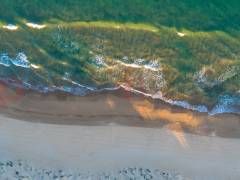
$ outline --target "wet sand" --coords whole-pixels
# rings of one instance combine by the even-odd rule
[[[33,163],[41,167],[53,167],[67,169],[72,169],[76,168],[93,171],[107,171],[132,166],[137,166],[179,172],[185,177],[197,179],[240,179],[240,160],[239,156],[240,144],[240,116],[236,114],[225,114],[214,116],[209,116],[204,113],[199,113],[166,104],[161,102],[120,91],[116,93],[104,93],[82,97],[77,97],[64,94],[54,94],[44,95],[32,92],[14,91],[2,85],[0,89],[1,96],[0,137],[0,150],[1,158],[12,159],[16,160],[20,158]]]
[[[206,113],[202,113],[167,104],[159,100],[155,100],[146,97],[121,90],[112,92],[105,92],[89,95],[82,97],[69,95],[61,93],[46,94],[42,94],[30,91],[26,91],[19,89],[17,91],[2,85],[0,87],[0,112],[6,116],[26,121],[37,123],[62,124],[67,125],[81,125],[96,126],[115,125],[141,127],[156,128],[166,127],[172,130],[181,131],[202,135],[213,136],[217,136],[231,138],[240,138],[240,114],[221,114],[213,116],[210,116]]]

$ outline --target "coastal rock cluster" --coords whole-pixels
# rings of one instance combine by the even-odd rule
[[[12,162],[14,161],[7,161],[5,162],[0,162],[0,179],[7,180],[131,180],[129,179],[136,180],[152,180],[150,179],[157,180],[181,180],[184,178],[180,174],[176,173],[162,172],[164,171],[142,168],[125,168],[118,171],[112,172],[93,173],[87,172],[89,173],[71,172],[65,172],[62,170],[38,169],[24,162],[20,161]]]

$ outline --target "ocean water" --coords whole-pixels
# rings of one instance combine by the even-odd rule
[[[42,93],[59,92],[63,92],[79,96],[84,96],[91,93],[97,93],[103,91],[114,91],[121,89],[136,94],[142,95],[163,101],[169,104],[200,112],[203,112],[212,115],[223,113],[240,113],[240,95],[231,95],[227,94],[216,97],[218,98],[214,106],[210,107],[204,104],[192,104],[188,102],[188,99],[177,99],[165,97],[163,91],[167,84],[161,64],[154,60],[147,61],[144,59],[139,59],[129,62],[128,57],[124,57],[123,59],[111,61],[111,62],[100,55],[96,55],[91,62],[95,68],[95,77],[100,77],[104,76],[108,81],[108,83],[101,82],[101,80],[96,81],[99,83],[91,83],[81,82],[81,79],[75,80],[73,76],[70,72],[64,72],[64,74],[58,74],[55,72],[51,72],[51,69],[42,68],[30,62],[25,52],[20,52],[11,58],[7,53],[0,53],[0,80],[5,83],[15,87],[34,90]],[[199,73],[197,82],[203,83],[204,79],[204,74]],[[122,78],[122,74],[126,75]]]

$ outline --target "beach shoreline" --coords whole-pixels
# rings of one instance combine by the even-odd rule
[[[180,173],[184,177],[197,180],[210,179],[224,180],[229,178],[238,180],[240,176],[240,170],[236,167],[240,167],[237,149],[240,149],[240,119],[238,114],[222,114],[210,116],[206,113],[201,113],[169,105],[163,102],[125,92],[111,93],[107,92],[81,97],[59,93],[51,94],[43,94],[30,91],[15,90],[1,84],[0,133],[0,160],[23,160],[32,164],[38,168],[50,168],[66,170],[79,170],[83,172],[109,172],[130,167],[140,167]]]
[[[1,84],[0,87],[1,92],[0,109],[1,114],[11,118],[37,123],[59,124],[66,125],[109,126],[114,125],[135,127],[156,128],[162,128],[164,127],[172,130],[201,135],[226,137],[231,138],[240,138],[240,114],[227,113],[214,115],[210,115],[206,113],[202,113],[176,106],[171,105],[160,100],[136,94],[122,90],[101,92],[84,96],[76,96],[64,93],[52,93],[44,94],[33,91],[9,88],[5,85]]]

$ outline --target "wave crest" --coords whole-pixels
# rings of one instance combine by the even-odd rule
[[[16,66],[19,66],[25,68],[29,68],[30,66],[30,62],[28,60],[26,55],[24,54],[26,53],[20,52],[15,56],[17,57],[13,58],[9,57],[8,53],[4,53],[0,54],[0,64],[8,67],[12,65],[12,64]]]

